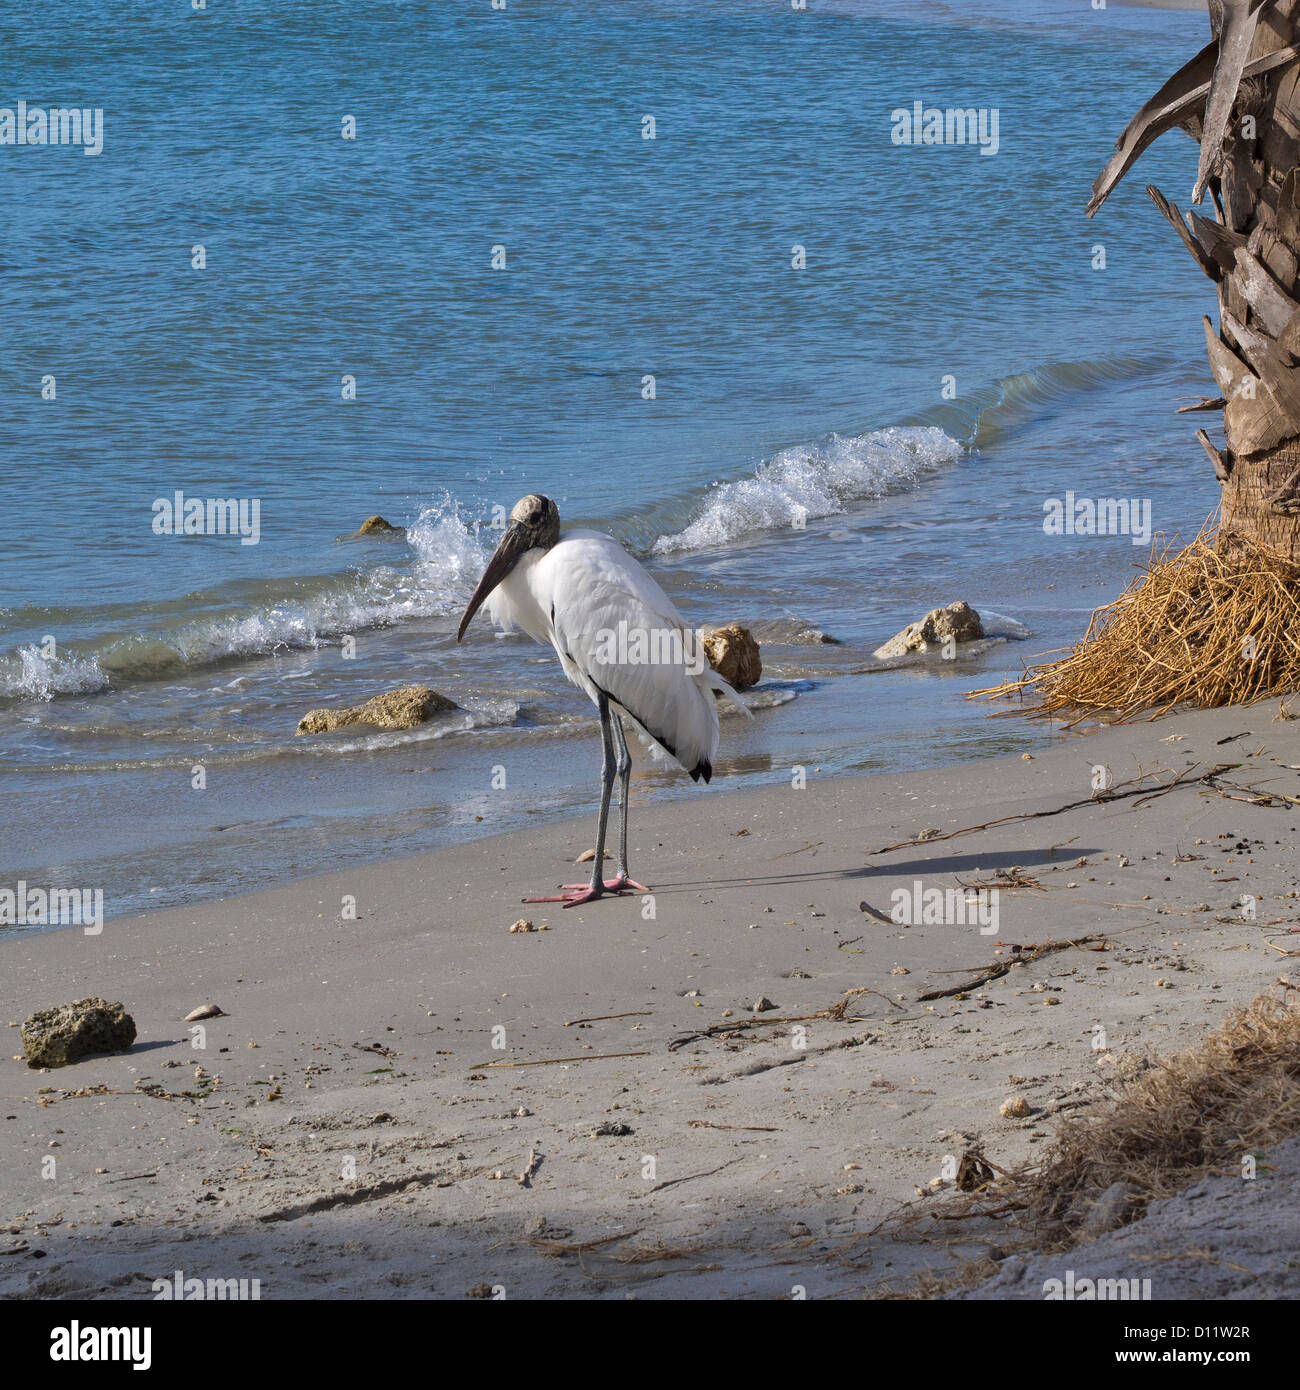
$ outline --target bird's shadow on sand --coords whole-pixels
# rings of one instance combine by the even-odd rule
[[[1068,855],[1056,853],[1051,846],[1040,849],[1021,848],[1013,850],[955,854],[940,858],[912,859],[900,862],[867,865],[847,873],[847,877],[892,876],[905,873],[926,872],[959,872],[1018,867],[1048,863],[1061,866],[1081,858],[1105,852],[1097,848],[1070,846]]]
[[[762,874],[651,885],[654,892],[693,891],[705,888],[718,889],[741,886],[778,885],[783,883],[822,882],[868,878],[895,878],[906,875],[972,872],[1045,864],[1064,865],[1080,858],[1105,852],[1096,848],[1071,846],[1069,856],[1057,854],[1051,846],[1022,849],[955,854],[938,857],[869,864],[853,869],[812,870],[779,874]]]

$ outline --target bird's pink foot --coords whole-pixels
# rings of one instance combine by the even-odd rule
[[[604,888],[595,888],[589,883],[570,885],[562,885],[560,893],[556,895],[523,898],[523,903],[560,903],[566,908],[595,900],[603,896]]]
[[[629,892],[645,893],[651,891],[642,884],[621,874],[618,878],[604,880],[601,889],[593,888],[592,883],[568,884],[561,885],[559,894],[539,897],[529,897],[521,900],[526,903],[539,903],[558,902],[568,907],[596,900],[607,893],[617,895]]]
[[[637,893],[649,893],[650,891],[645,885],[624,875],[620,875],[615,880],[605,880],[605,888],[614,891],[629,891]]]

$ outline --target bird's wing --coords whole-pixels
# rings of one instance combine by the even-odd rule
[[[538,577],[548,590],[554,644],[569,677],[594,697],[602,690],[655,742],[691,772],[709,768],[718,746],[718,721],[712,690],[722,684],[708,663],[699,639],[649,572],[612,540],[596,532],[566,532],[538,567]]]

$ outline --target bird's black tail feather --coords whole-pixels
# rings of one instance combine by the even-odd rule
[[[706,784],[710,782],[713,770],[710,761],[703,760],[690,770],[690,774],[693,780],[698,783],[702,779]]]

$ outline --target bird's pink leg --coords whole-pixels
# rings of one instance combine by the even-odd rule
[[[627,800],[630,759],[619,718],[610,714],[607,696],[602,693],[598,701],[602,732],[603,755],[601,807],[592,877],[589,883],[561,885],[559,895],[524,898],[525,903],[560,902],[566,908],[594,901],[607,894],[619,896],[629,892],[646,893],[650,891],[646,886],[630,878],[626,871],[627,843]],[[599,876],[604,857],[604,843],[612,784],[616,774],[621,780],[620,860],[616,877],[604,880]]]
[[[620,829],[618,869],[614,880],[605,880],[605,886],[608,890],[618,892],[625,890],[646,894],[650,891],[646,886],[630,878],[627,871],[628,839],[629,785],[631,761],[620,716],[614,715],[612,719],[612,730],[617,761],[616,768],[620,783]]]

